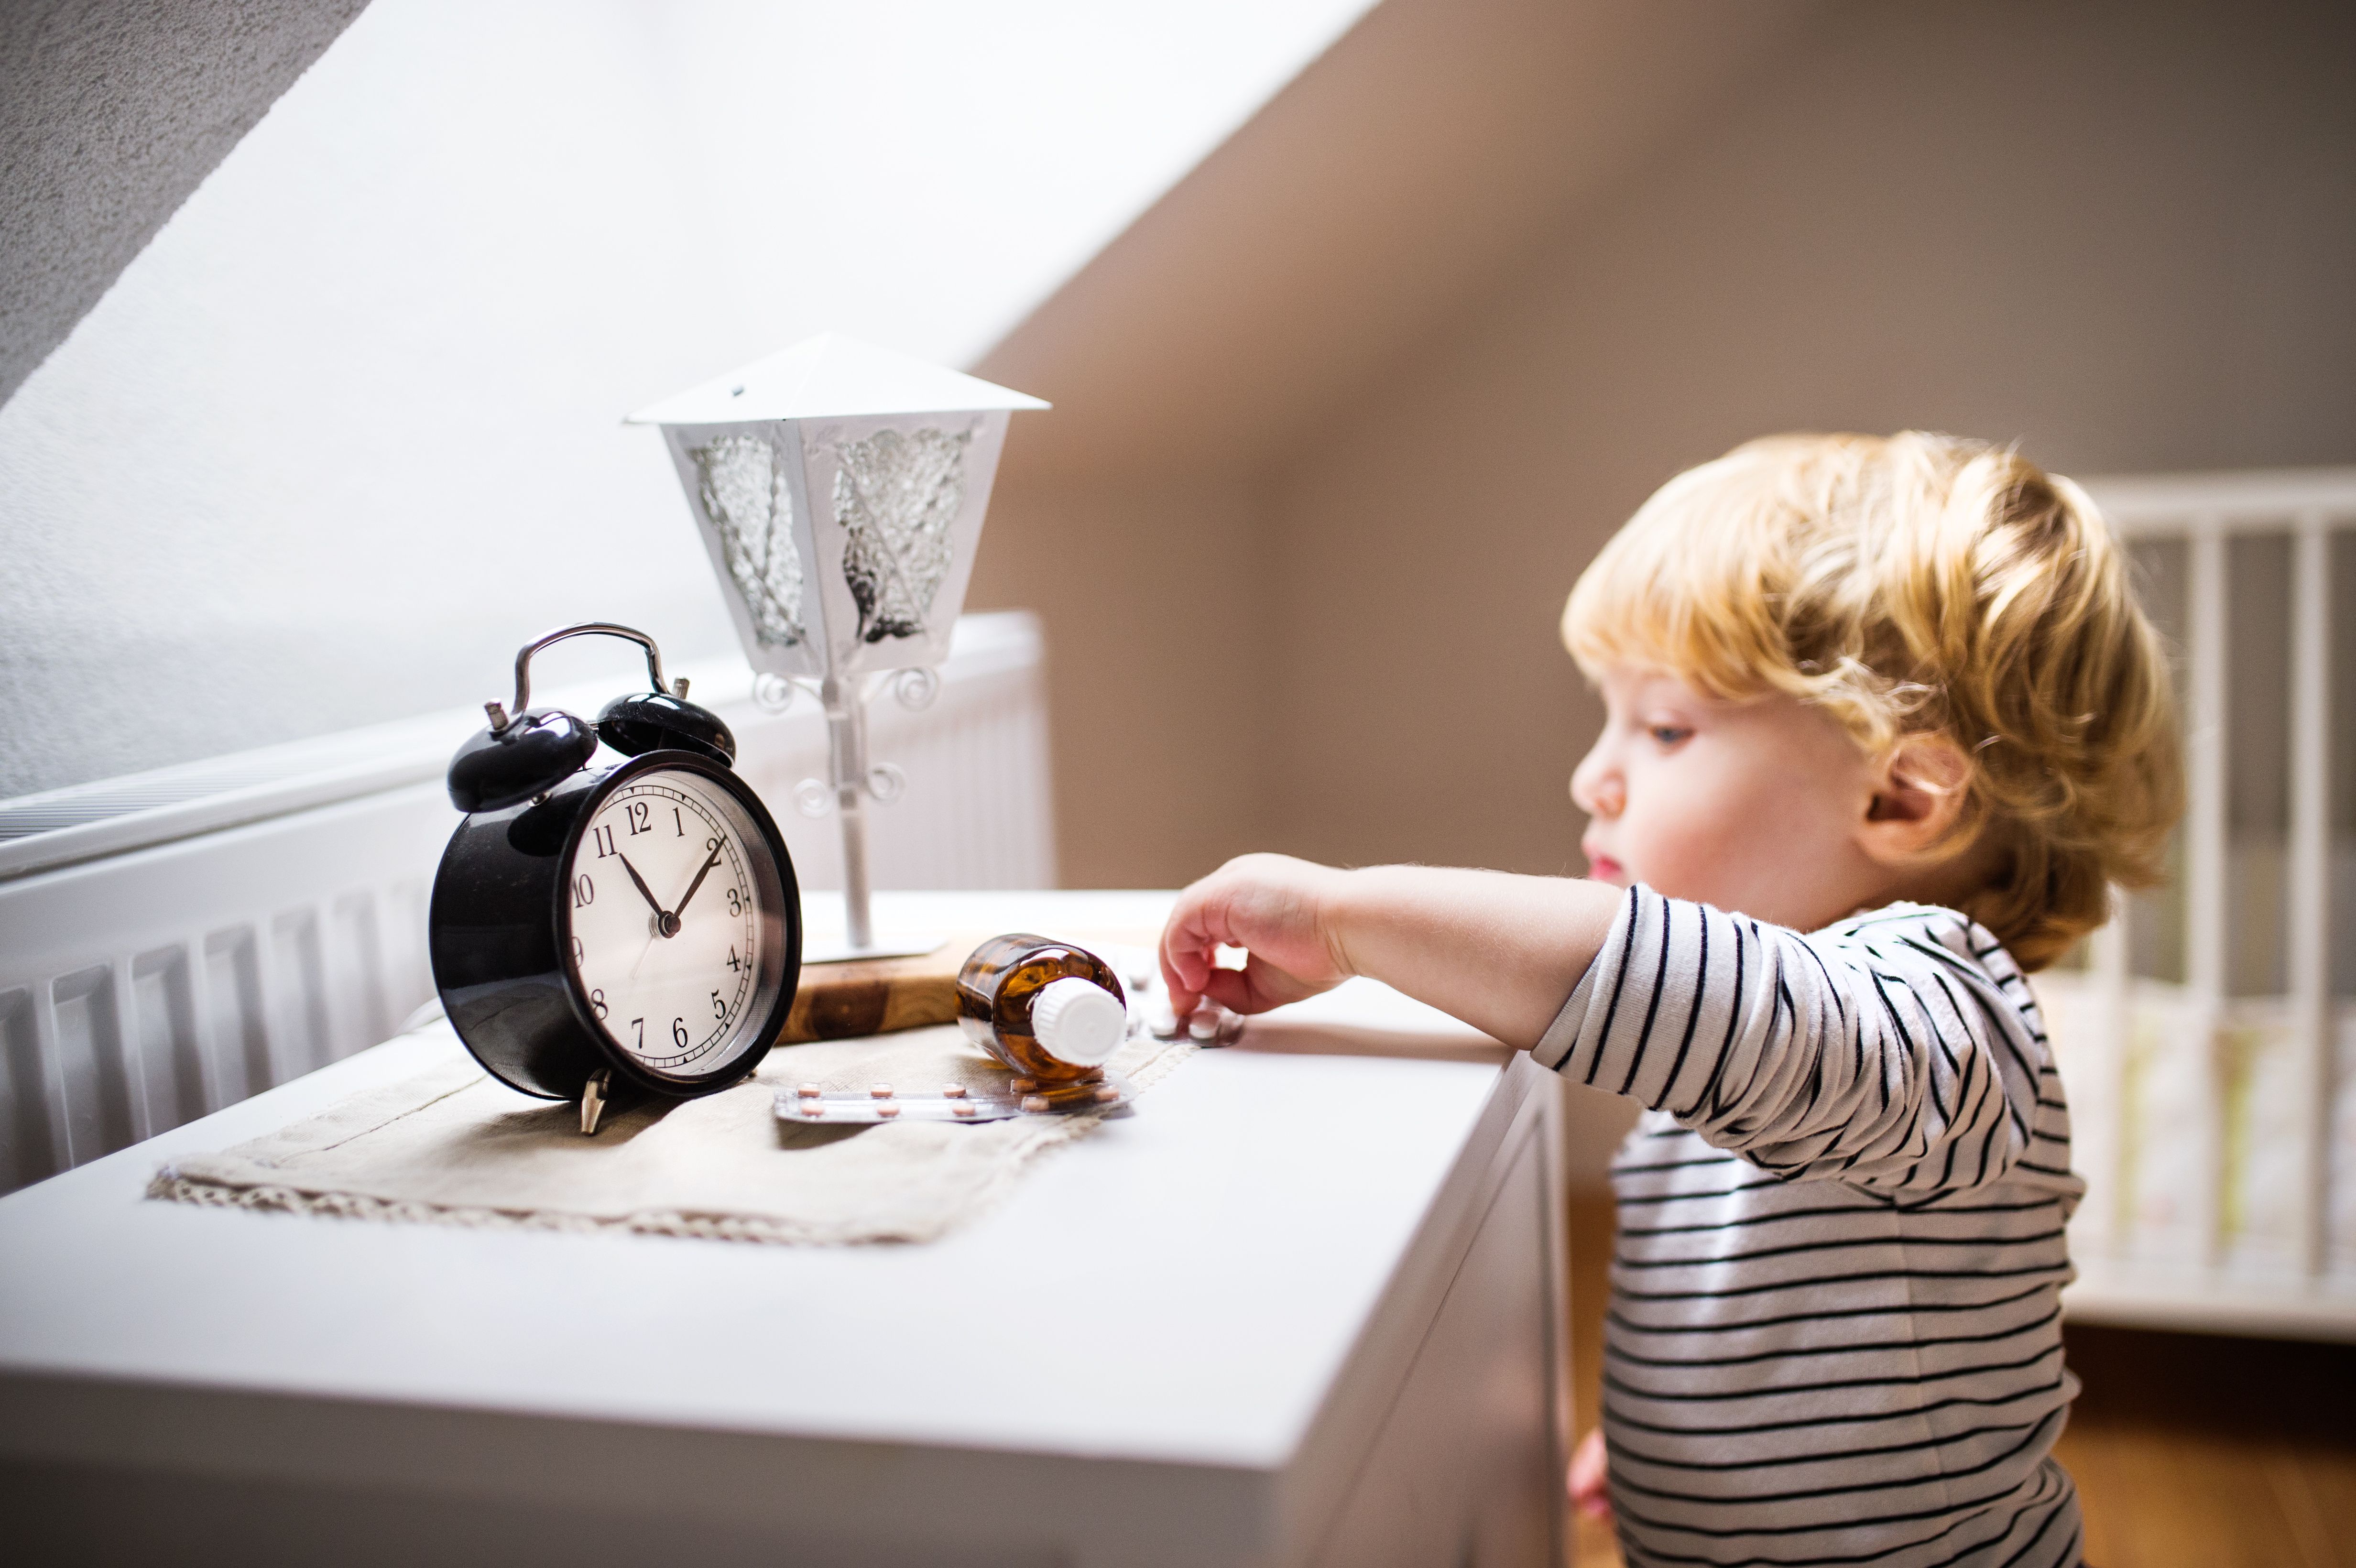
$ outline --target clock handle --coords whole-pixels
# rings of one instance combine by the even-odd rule
[[[612,635],[637,643],[644,648],[653,690],[659,694],[684,696],[684,682],[680,691],[673,694],[664,678],[659,647],[650,636],[637,629],[611,623],[583,623],[549,631],[520,648],[516,656],[513,707],[504,709],[495,701],[485,705],[491,718],[491,732],[499,735],[528,711],[530,694],[530,662],[534,654],[562,640],[587,635]]]

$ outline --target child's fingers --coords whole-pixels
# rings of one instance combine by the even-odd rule
[[[1174,921],[1163,941],[1162,966],[1173,1012],[1183,1017],[1205,997],[1237,1013],[1258,1013],[1316,995],[1327,987],[1302,978],[1251,952],[1242,970],[1224,967],[1217,963],[1217,947],[1232,943],[1234,933],[1222,929],[1200,933],[1183,933]]]
[[[1312,989],[1254,958],[1244,970],[1208,965],[1197,985],[1182,990],[1177,985],[1171,986],[1171,1005],[1173,1012],[1182,1019],[1205,999],[1235,1012],[1248,1014],[1263,1012],[1313,993]]]
[[[1258,1013],[1302,1000],[1329,987],[1306,981],[1252,954],[1242,970],[1215,969],[1205,980],[1205,995],[1237,1013]]]
[[[1164,966],[1177,981],[1197,988],[1214,962],[1215,949],[1226,938],[1224,911],[1210,898],[1207,879],[1182,891],[1166,922],[1159,947]]]
[[[1258,1010],[1251,1007],[1248,988],[1239,972],[1229,970],[1215,970],[1206,981],[1201,994],[1202,998],[1237,1012]]]
[[[1183,1014],[1205,993],[1206,983],[1217,971],[1216,950],[1223,944],[1239,944],[1230,907],[1232,890],[1223,886],[1223,875],[1216,873],[1185,888],[1173,906],[1159,944],[1159,957],[1174,1009]]]
[[[1162,971],[1173,1013],[1183,1020],[1205,999],[1223,1000],[1219,986],[1223,977],[1232,977],[1235,972],[1219,969],[1214,962],[1215,953],[1174,954],[1165,948],[1162,957]]]
[[[1576,1447],[1567,1475],[1568,1490],[1580,1513],[1590,1518],[1607,1520],[1612,1516],[1608,1489],[1608,1457],[1601,1427],[1590,1430]]]
[[[1172,1014],[1174,1018],[1184,1019],[1196,1009],[1203,998],[1200,993],[1188,990],[1169,980],[1166,967],[1164,975]]]
[[[1204,986],[1215,967],[1215,944],[1202,928],[1196,909],[1188,907],[1193,889],[1173,911],[1158,947],[1160,965],[1173,1011],[1182,1017],[1192,1011],[1202,997]]]
[[[1204,984],[1203,996],[1235,1013],[1248,1014],[1262,1012],[1294,998],[1274,996],[1248,972],[1222,968],[1214,970]]]
[[[1205,997],[1238,1012],[1260,1012],[1316,994],[1344,977],[1319,968],[1331,968],[1302,891],[1309,879],[1333,873],[1280,857],[1258,856],[1237,859],[1184,890],[1174,903],[1161,939],[1158,955],[1173,1010],[1183,1018]],[[1221,946],[1243,947],[1251,955],[1244,970],[1223,969],[1217,961]]]

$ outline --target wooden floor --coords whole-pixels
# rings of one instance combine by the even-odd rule
[[[2356,1348],[2073,1327],[2066,1329],[2067,1359],[2085,1385],[2056,1454],[2076,1480],[2086,1519],[2089,1564],[2106,1568],[2356,1568]],[[1608,1199],[1572,1201],[1574,1393],[1580,1434],[1595,1424],[1612,1215]],[[1609,1528],[1581,1520],[1577,1538],[1580,1568],[1622,1563]]]

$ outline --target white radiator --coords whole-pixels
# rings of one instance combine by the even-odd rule
[[[2356,722],[2349,670],[2356,603],[2333,603],[2356,576],[2356,469],[2112,479],[2088,486],[2161,585],[2179,651],[2189,800],[2170,887],[2132,900],[2089,944],[2082,964],[2037,977],[2071,1096],[2079,1168],[2091,1191],[2071,1231],[2081,1278],[2064,1300],[2073,1317],[2198,1329],[2356,1339],[2356,837],[2345,802],[2355,779],[2332,777]]]
[[[438,857],[457,819],[440,782],[453,750],[483,719],[470,709],[0,803],[0,1191],[111,1152],[377,1042],[434,994],[425,950],[425,904]],[[873,882],[879,888],[1044,888],[1055,882],[1042,646],[1035,619],[1012,612],[962,619],[934,703],[911,714],[883,695],[873,704],[872,754],[906,771],[906,793],[869,815]],[[740,768],[779,821],[805,890],[840,887],[841,854],[832,816],[812,821],[794,809],[793,785],[827,772],[824,719],[807,693],[782,716],[756,708],[743,665],[676,667],[737,735]],[[545,702],[592,717],[620,685],[552,692]],[[486,671],[487,696],[504,691],[506,670]],[[832,922],[820,893],[813,923]]]

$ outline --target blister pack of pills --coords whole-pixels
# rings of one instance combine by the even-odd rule
[[[1082,1112],[1110,1112],[1125,1108],[1135,1091],[1123,1075],[1107,1070],[1091,1081],[1051,1084],[1010,1075],[1003,1088],[951,1083],[937,1086],[905,1086],[878,1082],[863,1093],[827,1091],[815,1083],[776,1094],[776,1115],[781,1122],[803,1125],[874,1124],[899,1120],[982,1123],[1026,1115],[1066,1115]]]

